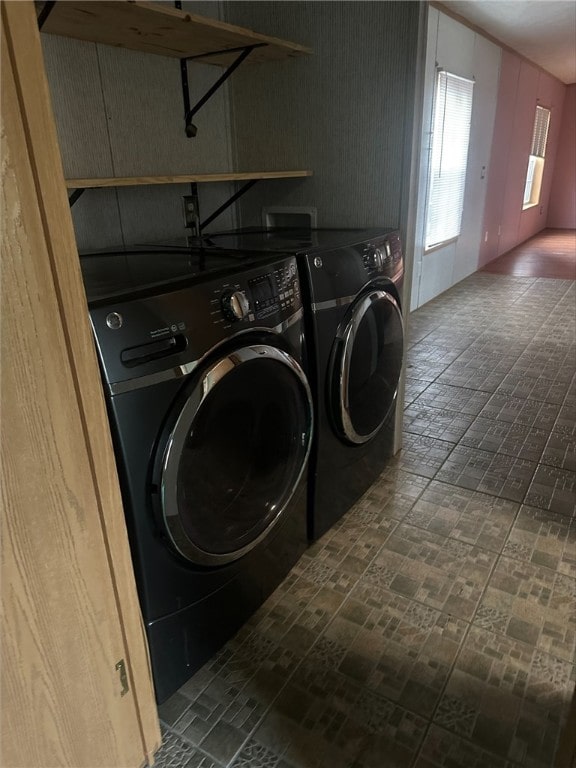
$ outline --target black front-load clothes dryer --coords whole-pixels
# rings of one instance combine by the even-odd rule
[[[402,369],[404,342],[402,306],[404,263],[399,232],[393,229],[372,229],[252,230],[248,229],[208,236],[207,242],[212,249],[236,249],[240,252],[264,251],[297,255],[304,296],[307,347],[309,354],[309,377],[314,399],[316,421],[309,476],[309,533],[312,540],[326,532],[374,483],[394,452],[397,393]]]
[[[140,600],[148,638],[157,699],[161,703],[187,680],[245,621],[284,578],[306,547],[306,479],[313,420],[311,393],[303,367],[303,312],[295,257],[212,257],[198,252],[137,250],[86,255],[81,259],[89,301],[90,314],[102,372]]]
[[[308,326],[312,351],[311,368],[316,404],[316,431],[310,487],[310,535],[314,539],[326,532],[376,481],[394,452],[397,395],[403,363],[404,337],[402,309],[403,259],[399,234],[395,231],[363,233],[358,239],[339,248],[308,252],[301,260],[302,278],[307,287]]]

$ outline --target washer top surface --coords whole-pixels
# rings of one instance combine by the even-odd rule
[[[80,260],[87,297],[91,305],[121,298],[162,292],[163,288],[175,288],[203,278],[241,272],[247,267],[265,263],[281,255],[311,254],[369,242],[397,231],[391,228],[296,229],[292,228],[268,230],[256,228],[246,228],[207,235],[198,238],[190,237],[168,239],[162,242],[137,244],[81,253]]]
[[[139,244],[81,253],[80,260],[85,289],[89,303],[93,305],[117,299],[164,292],[164,289],[174,290],[187,284],[207,278],[242,272],[245,268],[273,260],[278,254],[267,249],[247,251],[232,250],[228,248],[204,248],[202,240],[183,237],[161,243]]]

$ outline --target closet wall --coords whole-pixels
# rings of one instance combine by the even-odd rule
[[[46,35],[41,36],[67,178],[82,177],[311,168],[315,175],[307,180],[260,182],[240,202],[242,224],[260,224],[262,207],[269,205],[316,206],[319,226],[392,226],[406,230],[419,23],[422,3],[320,2],[184,2],[182,8],[311,46],[313,55],[261,65],[243,65],[197,115],[198,137],[185,138],[179,64],[176,60]],[[184,233],[181,196],[190,192],[187,185],[88,190],[71,209],[80,250],[169,237]],[[206,216],[234,192],[231,184],[199,185],[201,213]],[[214,66],[189,64],[192,98],[202,95],[222,71]],[[211,224],[212,231],[236,226],[233,207]]]
[[[187,138],[184,131],[183,105],[179,60],[44,34],[42,42],[66,178],[154,175],[223,172],[232,170],[228,84],[215,94],[194,119],[199,132],[195,138]],[[126,243],[145,242],[185,234],[181,197],[191,191],[188,184],[87,190],[71,209],[79,250],[94,249]],[[219,67],[190,63],[188,69],[192,104],[203,95],[223,71]],[[199,185],[201,215],[207,216],[234,192],[229,183]],[[221,2],[183,2],[183,10],[214,18],[221,18]],[[234,227],[233,208],[229,210],[213,224],[213,228]],[[258,165],[248,170],[261,170]]]
[[[227,21],[295,40],[314,49],[314,56],[259,67],[259,72],[239,71],[231,84],[233,112],[233,141],[237,166],[246,167],[262,164],[269,168],[311,167],[315,176],[303,182],[279,183],[274,189],[274,202],[262,186],[240,203],[242,225],[260,225],[262,208],[270,204],[317,207],[319,227],[401,227],[405,237],[407,216],[420,13],[424,10],[419,3],[321,2],[227,2],[224,7]]]

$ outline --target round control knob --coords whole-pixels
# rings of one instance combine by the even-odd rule
[[[249,312],[249,303],[245,293],[242,291],[227,291],[221,295],[221,307],[225,318],[231,321],[237,321],[245,318]]]
[[[383,265],[383,256],[381,251],[377,248],[371,248],[368,252],[368,263],[371,268],[376,269],[381,269]]]

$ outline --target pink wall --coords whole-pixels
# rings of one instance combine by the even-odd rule
[[[537,94],[537,101],[540,106],[551,108],[551,117],[550,122],[540,200],[540,204],[521,213],[519,232],[517,243],[523,242],[547,226],[550,199],[556,158],[563,118],[562,117],[566,86],[551,76],[540,72]]]
[[[562,83],[509,51],[502,50],[500,83],[492,146],[479,261],[479,268],[546,227],[554,164],[559,139],[563,101],[566,88]],[[552,109],[540,205],[522,211],[523,196],[534,121],[535,109],[538,104]]]
[[[547,227],[576,229],[576,223],[576,83],[567,87],[555,164],[553,173],[547,224]]]
[[[522,208],[524,189],[532,138],[539,73],[535,67],[521,60],[515,98],[514,119],[511,142],[507,147],[507,159],[504,203],[500,215],[501,234],[496,255],[504,253],[514,247],[520,240],[519,231],[523,213]],[[494,141],[498,142],[501,138],[494,136]],[[490,181],[488,192],[490,195]]]
[[[506,188],[509,148],[512,143],[516,94],[520,68],[520,59],[503,49],[502,54],[499,86],[488,177],[488,183],[479,258],[479,267],[489,262],[498,254],[499,232]]]

